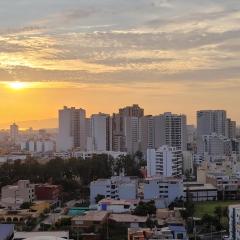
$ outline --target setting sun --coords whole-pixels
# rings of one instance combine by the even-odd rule
[[[23,89],[27,87],[27,84],[23,82],[17,82],[19,81],[15,82],[10,82],[8,83],[8,87],[15,90],[19,90]]]

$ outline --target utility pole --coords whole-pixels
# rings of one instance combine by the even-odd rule
[[[213,240],[213,236],[212,227],[212,223],[211,225],[211,240]]]
[[[196,227],[195,220],[193,218],[194,228],[194,240],[196,240]]]
[[[109,240],[109,224],[108,226],[109,222],[108,219],[109,221],[109,216],[107,214],[107,237],[106,235],[107,239],[105,240]]]

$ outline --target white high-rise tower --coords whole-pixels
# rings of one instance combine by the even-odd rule
[[[57,145],[57,150],[60,151],[64,151],[71,150],[75,148],[78,148],[83,151],[86,149],[86,126],[85,128],[86,120],[86,113],[84,109],[77,109],[73,107],[69,108],[65,107],[63,109],[59,110],[59,131]]]

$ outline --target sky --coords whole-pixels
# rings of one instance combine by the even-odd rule
[[[136,103],[145,108],[146,114],[158,114],[168,111],[187,114],[189,123],[195,123],[196,111],[204,109],[226,109],[231,118],[240,122],[240,112],[239,107],[240,93],[240,2],[235,0],[91,0],[0,0],[0,129],[15,121],[20,123],[31,124],[31,120],[38,120],[36,127],[52,127],[56,126],[57,111],[65,105],[85,108],[88,115],[99,111],[109,113],[116,112],[118,108]]]

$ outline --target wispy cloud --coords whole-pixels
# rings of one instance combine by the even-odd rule
[[[39,16],[28,19],[19,27],[14,26],[0,28],[0,80],[51,81],[61,81],[81,83],[109,83],[114,84],[127,82],[133,84],[137,82],[142,84],[152,82],[175,82],[202,81],[210,81],[215,82],[224,80],[226,84],[240,74],[239,66],[240,48],[239,42],[240,38],[240,21],[239,8],[234,1],[211,1],[207,0],[201,1],[151,0],[139,0],[138,3],[124,0],[121,5],[115,1],[104,1],[100,3],[94,0],[89,2],[72,0],[68,2],[61,0],[58,5],[52,5],[45,1],[38,5],[39,9],[48,9],[44,15],[43,10]],[[26,0],[19,7],[33,6],[30,1]]]

